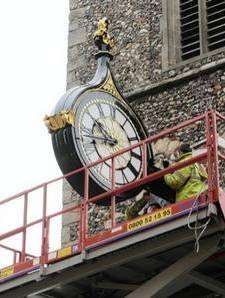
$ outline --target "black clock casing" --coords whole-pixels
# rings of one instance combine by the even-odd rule
[[[132,145],[147,137],[147,133],[141,121],[128,103],[124,100],[115,83],[109,65],[109,58],[106,54],[98,58],[98,66],[96,74],[92,81],[84,86],[72,88],[60,99],[53,112],[54,115],[58,114],[63,111],[74,111],[75,125],[68,125],[52,133],[52,141],[55,154],[58,163],[63,173],[66,174],[87,164],[110,155],[119,150]],[[133,152],[125,154],[123,160],[121,157],[121,165],[118,161],[117,178],[117,186],[121,186],[126,183],[131,182],[140,177],[142,173],[143,166],[141,162],[141,149],[137,148]],[[94,134],[93,130],[98,126],[95,124],[91,127],[86,127],[87,123],[92,121],[91,116],[96,120],[102,119],[102,125],[110,132],[111,125],[113,127],[116,135],[117,131],[122,141],[114,145],[109,143],[104,149],[104,144],[96,150],[98,156],[93,153],[96,157],[92,160],[87,158],[94,150],[92,147],[97,147],[101,140],[88,138]],[[104,169],[91,169],[90,174],[89,195],[94,196],[111,189],[109,173],[110,173],[110,164],[106,161],[107,166],[104,165]],[[82,196],[84,191],[84,174],[79,174],[68,177],[68,181],[75,190]],[[141,189],[137,189],[125,193],[116,199],[117,201],[132,197],[138,193]],[[82,134],[82,118],[83,113],[87,118],[84,127],[89,129]],[[148,159],[152,161],[153,157],[151,147],[148,145]],[[108,198],[98,204],[108,205],[110,201]],[[114,111],[117,118],[115,121],[111,120]],[[89,121],[85,113],[85,109],[90,114]],[[99,114],[93,115],[95,110],[99,108]],[[129,132],[126,139],[126,125]],[[88,144],[87,149],[83,146],[84,142]],[[97,142],[92,146],[90,144],[93,140]],[[103,113],[102,117],[99,117],[101,113]],[[114,134],[113,129],[111,134]],[[98,168],[102,167],[99,164]]]
[[[64,175],[89,164],[112,154],[120,150],[131,146],[146,138],[148,134],[143,124],[130,105],[123,97],[116,84],[110,68],[109,62],[111,58],[109,51],[113,44],[113,40],[108,34],[108,22],[105,18],[99,21],[98,28],[94,35],[95,43],[98,47],[99,51],[97,55],[97,70],[93,79],[88,83],[82,86],[78,86],[71,89],[60,99],[50,117],[44,118],[52,136],[52,143],[57,161]],[[129,152],[127,152],[115,159],[115,170],[116,187],[120,187],[141,177],[143,172],[142,155],[142,149],[139,147]],[[110,161],[106,161],[102,164],[90,169],[89,184],[89,198],[107,191],[111,190],[111,165]],[[151,182],[148,186],[151,192],[161,197],[169,200],[173,200],[174,192],[166,186],[163,178]],[[77,191],[83,198],[84,192],[84,173],[80,173],[66,178],[74,190]],[[158,170],[154,165],[153,150],[152,152],[151,144],[147,144],[148,173],[154,172]],[[121,201],[133,197],[144,187],[142,186],[121,194],[116,199],[117,202]],[[101,205],[110,205],[111,201],[109,197],[95,203]]]

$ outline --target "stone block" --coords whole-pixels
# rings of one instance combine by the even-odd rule
[[[78,8],[74,10],[71,10],[69,17],[70,24],[71,23],[76,22],[80,19],[83,19],[87,10],[87,8],[83,7],[82,8]]]
[[[75,72],[73,71],[68,71],[67,76],[67,81],[68,83],[73,82],[76,80],[75,76]]]
[[[86,1],[82,0],[69,0],[70,10],[74,10],[79,8],[82,7],[87,6],[85,5],[89,4],[89,0],[84,0]]]
[[[67,225],[72,223],[75,222],[79,221],[80,217],[80,209],[75,209],[71,211],[63,214],[62,221],[63,225]],[[64,205],[64,209],[72,207],[77,205],[77,202],[71,202],[71,203]]]
[[[81,68],[86,68],[87,66],[87,65],[86,61],[84,57],[80,55],[77,44],[76,46],[69,48],[68,53],[68,58],[67,71],[69,72],[71,71],[83,67]]]
[[[69,245],[72,243],[73,243],[78,240],[79,225],[76,223],[73,223],[63,226],[61,236],[61,243],[64,245],[62,246]]]
[[[76,59],[79,55],[79,51],[78,46],[74,46],[74,47],[68,49],[68,63],[69,65],[70,61]]]
[[[86,67],[87,65],[86,60],[84,58],[80,57],[76,57],[76,59],[74,56],[74,59],[71,59],[68,64],[67,68],[68,72],[68,74],[69,76],[69,71],[70,72],[74,70],[79,69],[81,67]],[[75,75],[74,73],[74,76],[72,80],[73,81],[75,81],[76,80]],[[68,82],[72,81],[71,80],[70,77],[68,77]]]
[[[71,242],[70,241],[69,226],[65,226],[62,228],[61,237],[61,242],[64,244]]]
[[[77,0],[69,0],[69,2],[70,10],[71,10],[75,9],[77,4]]]
[[[72,188],[66,180],[63,183],[63,205],[69,204],[73,202],[74,202],[78,203],[80,199],[80,197],[78,193],[76,193],[76,191],[72,189]]]
[[[84,28],[77,28],[76,30],[72,31],[69,33],[68,44],[69,47],[72,47],[78,44],[80,44],[86,41],[87,40],[87,36],[86,29]]]
[[[69,24],[69,32],[73,31],[79,28],[79,23],[80,22],[76,21]]]

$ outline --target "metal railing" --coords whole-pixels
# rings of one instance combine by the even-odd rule
[[[176,170],[197,162],[207,162],[208,176],[208,199],[210,203],[219,197],[219,181],[218,158],[225,160],[225,156],[218,152],[217,135],[217,120],[225,121],[225,117],[214,111],[209,111],[204,114],[182,123],[181,124],[149,137],[130,147],[122,150],[110,156],[95,162],[75,171],[44,183],[13,196],[7,199],[0,201],[0,208],[11,202],[23,197],[23,224],[12,230],[6,232],[0,235],[0,242],[16,235],[22,234],[22,249],[13,249],[1,244],[1,247],[13,251],[14,263],[24,263],[28,257],[31,258],[35,256],[27,254],[27,229],[41,223],[41,245],[40,260],[40,264],[44,265],[48,262],[49,246],[50,228],[52,220],[58,217],[75,211],[80,213],[79,226],[79,240],[78,238],[79,253],[85,250],[88,237],[88,207],[90,203],[95,203],[106,198],[111,198],[111,228],[116,228],[115,210],[116,212],[116,196],[130,190],[158,179],[169,173],[176,171]],[[205,123],[206,151],[190,159],[178,163],[154,173],[148,174],[147,145],[156,141],[166,136],[200,122]],[[84,173],[84,197],[81,203],[75,206],[67,207],[57,212],[47,214],[48,194],[48,190],[51,185],[72,176],[80,173]],[[127,152],[130,152],[136,148],[141,148],[143,172],[140,178],[123,186],[118,187],[116,183],[115,166],[115,162],[117,157]],[[98,165],[109,160],[111,161],[111,189],[99,195],[92,197],[89,196],[89,181],[92,169]],[[33,191],[42,190],[42,216],[34,221],[28,222],[28,199]],[[19,260],[14,256],[19,253]]]

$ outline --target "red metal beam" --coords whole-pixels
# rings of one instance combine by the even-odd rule
[[[125,185],[126,186],[119,187],[115,189],[99,195],[89,199],[89,202],[93,203],[104,198],[120,194],[136,187],[158,179],[169,173],[175,172],[174,171],[189,165],[199,161],[199,162],[205,160],[207,156],[207,152],[205,152],[198,155],[183,162],[180,162],[167,168],[149,175],[145,177]]]
[[[224,160],[225,160],[225,155],[221,154],[223,153],[218,152],[218,154],[219,158],[220,158]]]
[[[2,244],[0,244],[0,247],[6,250],[8,250],[12,252],[14,252],[20,254],[21,254],[21,251],[10,247]],[[37,257],[31,254],[26,253],[27,258],[28,257],[35,258]]]
[[[83,171],[84,171],[85,168],[81,168],[76,170],[75,170],[67,174],[54,179],[48,181],[31,188],[21,192],[6,199],[0,201],[0,206],[13,200],[23,196],[26,194],[24,193],[30,193],[34,191],[45,187],[45,185],[49,185],[53,183],[57,182],[71,176],[75,174],[77,174]]]
[[[115,196],[112,196],[111,199],[111,227],[113,228],[115,226],[116,222],[115,218],[116,208],[116,203]],[[114,156],[111,160],[112,164],[111,171],[111,185],[112,189],[115,189],[115,160]]]
[[[60,215],[62,215],[71,211],[78,209],[80,209],[81,204],[80,206],[80,204],[77,205],[65,208],[57,212],[51,214],[47,216],[46,217],[46,218],[51,219]]]
[[[36,220],[24,226],[21,226],[11,231],[5,233],[1,235],[0,236],[0,241],[4,240],[3,239],[11,237],[17,234],[21,233],[26,229],[32,226],[42,222],[42,218],[37,220]]]
[[[46,218],[47,216],[47,184],[45,184],[43,188],[43,198],[42,215],[42,236],[41,253],[41,261],[43,265],[45,263],[48,247],[48,238],[47,240],[49,225],[49,220],[48,222]]]
[[[89,177],[90,173],[89,172],[89,168],[86,168],[85,170],[84,189],[84,197],[83,201],[81,205],[81,215],[80,228],[80,232],[81,250],[84,250],[88,232],[88,209],[89,191]]]
[[[217,112],[215,112],[218,119],[219,118],[221,120],[225,121],[225,116],[224,116],[221,114]]]
[[[23,226],[26,226],[27,222],[28,203],[28,193],[25,193],[24,198],[24,202],[23,219]],[[25,229],[23,230],[22,243],[22,248],[21,261],[24,262],[26,257],[26,240],[27,230]]]

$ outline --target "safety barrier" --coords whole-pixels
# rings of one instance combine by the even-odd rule
[[[55,179],[49,181],[20,193],[0,202],[0,208],[9,204],[15,205],[16,200],[20,202],[23,216],[21,224],[13,229],[4,231],[0,236],[0,241],[4,241],[13,237],[20,237],[20,242],[16,245],[22,249],[14,249],[4,244],[0,244],[0,248],[13,252],[13,265],[7,267],[0,270],[0,282],[3,282],[11,278],[38,268],[47,264],[61,260],[75,254],[78,254],[88,249],[96,249],[99,245],[103,245],[109,241],[116,241],[122,237],[126,237],[133,233],[139,232],[147,228],[152,228],[158,224],[162,224],[179,216],[184,216],[192,206],[192,200],[188,200],[183,202],[166,207],[152,214],[148,214],[133,221],[120,223],[116,223],[116,196],[130,190],[158,179],[181,168],[197,162],[207,162],[208,176],[208,193],[202,196],[200,200],[199,206],[205,208],[209,202],[214,202],[218,200],[220,189],[218,159],[225,160],[225,156],[218,151],[217,128],[217,120],[225,122],[225,117],[214,111],[209,112],[186,121],[174,127],[149,137],[130,147],[122,150],[110,156],[92,163],[87,166]],[[147,169],[147,145],[159,139],[200,122],[205,125],[205,151],[192,158],[168,167],[152,174],[148,174]],[[84,173],[84,198],[80,204],[66,207],[59,211],[48,214],[48,193],[51,186],[67,178],[81,173]],[[142,154],[143,175],[138,179],[121,187],[116,187],[115,163],[117,157],[140,147]],[[69,246],[53,250],[49,249],[51,239],[51,226],[54,220],[60,217],[61,220],[72,216],[76,214],[78,238]],[[106,198],[111,198],[111,224],[109,228],[102,232],[95,235],[90,235],[88,225],[89,217],[88,206]],[[91,169],[106,161],[111,161],[111,190],[93,197],[89,197],[89,181]],[[28,209],[30,205],[29,199],[33,192],[38,192],[42,199],[42,213],[40,217],[34,220],[29,220],[28,215]],[[28,248],[28,242],[32,235],[28,237],[29,229],[38,227],[40,231],[40,241],[36,244],[40,246],[40,253],[34,255],[27,252]],[[61,235],[61,225],[58,229]]]

